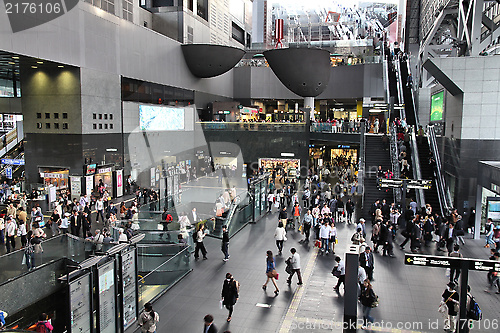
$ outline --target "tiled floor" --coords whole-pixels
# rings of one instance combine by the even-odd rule
[[[343,289],[338,294],[331,289],[337,281],[330,273],[333,266],[334,256],[317,256],[314,248],[298,243],[300,236],[290,231],[283,258],[277,256],[277,266],[280,273],[279,286],[281,294],[274,298],[272,285],[268,285],[267,293],[260,288],[265,281],[265,251],[276,249],[273,236],[277,221],[277,215],[273,214],[254,224],[249,225],[231,239],[230,247],[231,259],[226,264],[222,260],[219,240],[206,239],[209,260],[194,262],[193,272],[156,302],[154,306],[161,316],[158,332],[201,332],[204,314],[211,313],[220,332],[227,330],[234,332],[326,332],[339,331],[343,315]],[[444,269],[403,266],[404,252],[395,247],[396,258],[383,257],[379,255],[375,256],[374,289],[380,298],[380,306],[371,312],[378,324],[385,326],[372,329],[378,332],[437,332],[443,330],[443,321],[437,311],[447,280]],[[483,322],[489,321],[492,325],[499,314],[498,295],[485,293],[486,272],[470,272],[470,283],[473,293],[483,312]],[[226,323],[227,311],[219,308],[221,286],[226,272],[231,272],[241,284],[241,292],[230,324]],[[297,248],[302,258],[302,271],[310,268],[311,274],[302,287],[297,287],[295,281],[289,289],[285,282],[284,262],[292,246]],[[466,257],[487,258],[488,254],[481,241],[468,240],[462,252]],[[343,255],[355,226],[338,225],[340,240],[336,249],[337,255]],[[473,332],[499,332],[481,327]],[[257,303],[270,304],[269,308],[256,307]],[[427,252],[434,254],[432,246]],[[398,327],[406,330],[396,331]],[[359,307],[358,316],[362,313]]]

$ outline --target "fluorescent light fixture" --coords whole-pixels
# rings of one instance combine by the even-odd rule
[[[58,68],[64,68],[64,66],[63,65],[59,65]]]
[[[107,148],[106,151],[109,152],[115,152],[118,150],[115,148]]]
[[[37,64],[43,64],[43,62],[41,61],[37,61]]]
[[[17,56],[13,56],[12,59],[19,59],[19,57]]]
[[[9,64],[14,65],[15,65],[15,62],[8,62]]]
[[[36,66],[31,66],[31,68],[35,69],[39,67]]]
[[[380,113],[384,111],[385,110],[377,109],[370,109],[369,112],[374,113]]]
[[[281,156],[284,157],[293,157],[296,155],[293,153],[281,153]]]

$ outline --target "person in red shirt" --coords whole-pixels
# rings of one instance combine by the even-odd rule
[[[295,228],[295,226],[300,224],[301,208],[298,202],[296,202],[293,208],[293,224],[292,226],[294,230]]]

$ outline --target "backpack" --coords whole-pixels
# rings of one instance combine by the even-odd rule
[[[35,332],[48,333],[52,332],[46,327],[45,322],[38,322],[36,326]]]
[[[341,272],[338,266],[333,266],[335,267],[331,270],[333,271],[331,272],[333,276],[337,277],[337,278],[341,276]]]
[[[475,320],[481,320],[482,318],[482,312],[478,304],[474,298],[475,297],[471,297],[470,303],[470,307],[467,313],[467,317],[470,319]]]

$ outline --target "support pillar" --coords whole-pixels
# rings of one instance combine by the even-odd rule
[[[481,220],[482,210],[482,186],[478,184],[477,187],[476,196],[475,213],[476,211],[475,217],[474,230],[473,239],[480,239]]]
[[[353,333],[357,332],[357,318],[358,296],[358,279],[359,253],[359,246],[353,245],[345,255],[345,271],[344,294],[344,314],[343,333]]]
[[[314,109],[314,97],[305,97],[304,100],[304,108],[308,108],[310,109],[309,114],[310,120],[313,121],[315,120]]]
[[[465,260],[461,260],[460,264],[461,264],[460,288],[460,301],[459,318],[457,323],[458,327],[458,333],[469,333],[469,328],[467,316],[467,295],[468,279],[469,265],[469,261]]]

